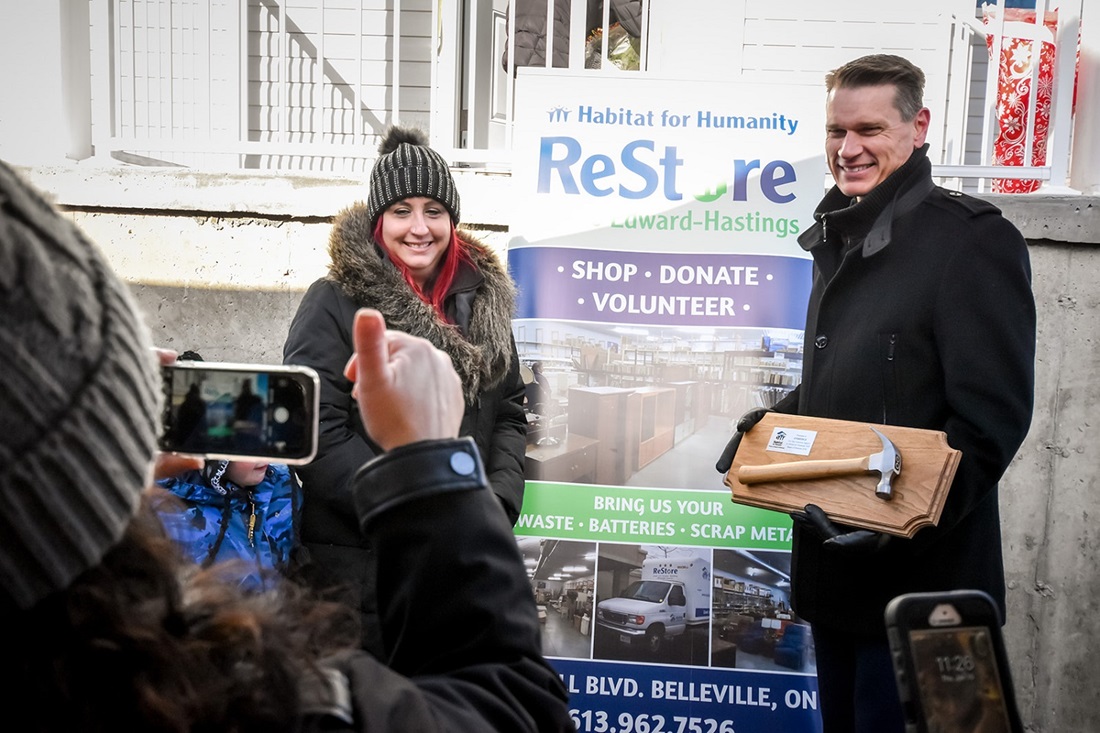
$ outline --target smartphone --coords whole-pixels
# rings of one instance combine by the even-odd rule
[[[974,590],[905,594],[893,599],[885,610],[886,625],[898,687],[909,733],[1023,733],[1001,632],[1000,612],[988,594]]]
[[[162,451],[229,460],[246,460],[293,464],[308,463],[316,454],[318,431],[319,379],[315,371],[307,367],[184,361],[162,366],[164,405],[159,446]]]

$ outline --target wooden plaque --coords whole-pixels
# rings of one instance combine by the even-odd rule
[[[939,431],[782,414],[771,412],[743,436],[732,465],[724,480],[731,490],[733,502],[783,512],[800,511],[809,503],[817,504],[832,520],[845,524],[909,538],[921,528],[938,523],[961,453],[947,445],[945,432]],[[858,472],[840,476],[743,484],[737,478],[740,467],[815,460],[837,460],[863,458],[882,450],[882,443],[871,427],[879,431],[894,443],[902,457],[901,472],[892,479],[893,498],[888,501],[876,496],[875,490],[879,480],[878,472]],[[774,433],[781,429],[788,431],[812,431],[815,435],[799,434],[808,446],[809,454],[801,455],[769,449]]]

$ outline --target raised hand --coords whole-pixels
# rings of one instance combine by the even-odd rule
[[[355,383],[351,394],[357,401],[365,428],[375,442],[386,451],[416,441],[457,438],[464,410],[461,384],[449,357],[426,340],[402,332],[386,330],[383,316],[374,309],[361,309],[356,314],[353,330],[355,352],[345,368],[345,376]]]

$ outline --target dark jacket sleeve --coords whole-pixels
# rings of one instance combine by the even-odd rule
[[[332,521],[346,525],[347,540],[358,542],[358,528],[355,523],[349,482],[359,468],[377,453],[359,429],[358,409],[351,396],[351,384],[343,375],[344,366],[352,353],[351,329],[356,309],[352,301],[341,293],[335,284],[327,280],[318,280],[307,291],[291,324],[284,347],[283,363],[309,366],[317,371],[320,381],[318,454],[314,461],[298,469],[312,514],[327,514]]]
[[[997,213],[981,217],[966,245],[957,248],[947,270],[971,275],[944,279],[936,299],[936,346],[942,357],[945,398],[950,413],[944,425],[949,445],[963,453],[937,527],[920,531],[915,538],[926,543],[950,530],[993,493],[1028,432],[1033,411],[1036,317],[1027,244],[1016,228]]]
[[[640,0],[610,0],[612,13],[612,18],[618,20],[622,27],[631,37],[638,38],[641,34],[641,4]]]
[[[510,521],[514,525],[519,515],[522,504],[525,484],[524,477],[527,421],[523,406],[525,391],[525,386],[522,378],[517,350],[513,338],[512,345],[512,356],[509,372],[501,388],[501,397],[497,407],[489,455],[488,476],[491,487],[500,500]]]
[[[503,515],[495,509],[475,443],[468,438],[445,441],[425,441],[398,448],[365,465],[354,481],[356,501],[364,531],[373,538],[378,558],[378,602],[388,666],[362,653],[344,659],[339,666],[348,679],[357,730],[462,731],[572,731],[566,692],[558,676],[541,655],[538,617],[532,593],[513,535]]]

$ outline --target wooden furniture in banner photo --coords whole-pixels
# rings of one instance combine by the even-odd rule
[[[637,430],[628,425],[628,396],[634,393],[632,388],[596,387],[571,387],[568,392],[568,434],[590,437],[598,440],[595,483],[610,485],[622,485],[633,472],[635,443],[626,437]]]
[[[525,478],[529,480],[592,483],[596,477],[597,454],[599,446],[597,439],[575,434],[567,434],[555,444],[527,446],[525,465]]]
[[[635,390],[628,399],[627,432],[628,450],[634,458],[633,469],[637,470],[645,466],[672,448],[674,444],[676,393],[672,388],[652,387],[642,387]]]
[[[770,412],[743,437],[725,481],[731,490],[733,502],[787,513],[802,510],[806,504],[815,503],[835,522],[904,537],[912,537],[920,528],[937,524],[962,452],[948,446],[944,432],[904,427],[781,414]],[[896,466],[893,461],[895,450],[900,460]]]
[[[677,444],[703,427],[707,418],[707,407],[709,400],[706,383],[699,381],[682,380],[678,381],[666,382],[661,385],[676,390],[675,416],[674,420],[675,426],[674,442]]]

